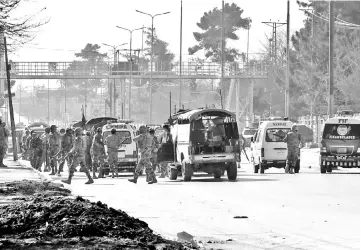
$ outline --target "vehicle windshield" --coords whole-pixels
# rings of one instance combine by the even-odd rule
[[[356,140],[360,139],[360,124],[325,124],[323,135],[324,140],[325,139],[338,140]]]
[[[130,137],[131,135],[129,131],[116,131],[116,135],[122,139],[127,138],[125,137]],[[106,138],[106,137],[112,133],[109,131],[105,131],[107,132],[104,132],[103,137],[104,142]],[[122,143],[124,144],[131,144],[132,142],[131,138],[129,138]]]
[[[246,130],[244,130],[244,135],[248,136],[249,135],[253,136],[257,131],[258,130],[254,130],[248,129]]]
[[[266,142],[283,142],[283,139],[286,137],[287,133],[291,130],[288,128],[269,128],[271,129],[267,129],[266,134]]]

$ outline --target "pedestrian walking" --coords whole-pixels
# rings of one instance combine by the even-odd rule
[[[73,138],[72,131],[69,127],[67,130],[66,128],[65,134],[61,136],[61,146],[60,157],[64,157],[68,154],[71,149],[73,145]],[[62,176],[61,175],[60,173],[63,172],[63,169],[65,162],[66,159],[68,167],[69,168],[71,163],[69,158],[64,158],[64,160],[60,162],[57,174],[58,176]]]
[[[6,156],[6,154],[8,146],[8,138],[10,134],[9,130],[7,129],[6,124],[2,122],[2,117],[0,117],[0,167],[7,167],[3,162],[3,161]]]
[[[105,156],[105,151],[102,134],[102,130],[99,126],[99,128],[97,128],[96,133],[94,136],[90,152],[91,152],[93,167],[93,178],[97,180],[96,174],[95,176],[96,169],[100,169],[99,170],[98,178],[105,178],[104,175],[104,162],[106,155]]]
[[[25,133],[22,138],[21,142],[21,146],[23,150],[22,159],[26,160],[27,149],[26,144],[27,139],[30,135],[30,131],[28,130],[26,130]]]
[[[304,143],[301,136],[298,132],[297,125],[293,125],[290,132],[289,131],[283,141],[287,143],[288,154],[287,157],[285,172],[287,173],[294,174],[294,170],[296,163],[297,162],[301,143],[302,147],[304,146]]]
[[[157,182],[157,181],[152,165],[150,161],[153,143],[153,139],[150,135],[146,127],[144,126],[140,126],[139,131],[140,135],[136,136],[133,140],[138,144],[139,156],[139,161],[135,170],[133,179],[128,179],[128,181],[135,183],[137,183],[137,180],[143,169],[144,167],[146,173],[149,177],[149,181],[148,184],[158,183]]]
[[[47,145],[48,143],[49,154],[51,171],[50,175],[55,175],[57,172],[57,162],[56,157],[60,150],[60,135],[57,130],[57,126],[55,125],[51,125],[50,129],[50,133],[49,135]]]
[[[90,149],[91,149],[93,138],[92,132],[88,131],[86,133],[86,147],[85,160],[85,164],[89,171],[92,171],[93,167]]]
[[[48,140],[50,133],[50,127],[46,127],[45,130],[44,134],[41,135],[40,139],[42,140],[43,150],[42,158],[42,162],[45,163],[44,170],[44,172],[46,172],[50,171],[50,162],[48,148]]]
[[[149,132],[150,136],[153,137],[153,145],[152,147],[153,149],[151,153],[151,158],[150,160],[153,168],[153,172],[154,170],[155,172],[158,165],[158,161],[157,157],[158,151],[160,144],[158,141],[157,137],[155,135],[155,131],[154,129],[150,129]],[[149,175],[148,177],[147,175],[147,183],[148,181]]]
[[[30,141],[31,148],[30,148],[32,153],[31,160],[31,166],[35,169],[39,171],[41,171],[41,167],[43,162],[42,160],[43,156],[43,145],[42,141],[39,136],[39,135],[36,134],[35,131],[31,131],[31,143]]]
[[[112,173],[112,178],[114,178],[114,172],[116,173],[116,177],[118,177],[118,169],[116,165],[118,160],[118,149],[121,145],[121,143],[122,143],[120,139],[116,134],[116,129],[112,129],[111,132],[111,134],[107,136],[105,140],[105,144],[107,145],[107,153],[108,157],[107,158],[110,169],[110,170]]]
[[[81,167],[83,167],[85,173],[88,178],[88,181],[84,184],[90,184],[94,183],[94,181],[91,176],[89,171],[85,166],[85,159],[86,143],[85,139],[83,135],[83,130],[80,128],[76,128],[75,131],[75,138],[74,143],[72,148],[69,152],[64,158],[66,158],[70,157],[73,159],[71,165],[69,169],[69,175],[67,180],[62,180],[62,182],[67,184],[71,184],[72,177],[74,176],[75,169],[79,163]]]

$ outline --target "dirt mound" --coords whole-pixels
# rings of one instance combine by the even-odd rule
[[[53,193],[53,196],[57,195],[60,196],[67,196],[71,194],[70,190],[64,189],[62,184],[58,184],[50,182],[48,182],[23,180],[21,181],[17,181],[6,183],[0,183],[0,195],[4,196],[9,195],[32,195],[40,193],[49,193],[47,194]]]
[[[124,212],[120,210],[116,210],[100,202],[94,203],[79,197],[74,199],[69,197],[46,197],[42,194],[37,196],[29,197],[22,201],[0,207],[0,237],[6,240],[0,240],[0,247],[13,246],[26,246],[27,249],[45,249],[50,245],[59,247],[70,246],[84,247],[89,246],[110,249],[106,246],[110,246],[113,250],[116,245],[121,249],[155,249],[155,246],[161,246],[156,249],[190,249],[189,248],[177,242],[167,241],[160,236],[153,233],[146,223],[138,219],[129,216]],[[79,238],[72,243],[71,238]]]

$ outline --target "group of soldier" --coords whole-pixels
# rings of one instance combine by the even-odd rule
[[[68,179],[61,181],[70,185],[77,167],[80,165],[80,172],[84,172],[88,178],[86,184],[90,184],[94,183],[94,179],[105,178],[104,171],[105,159],[107,159],[112,178],[118,177],[118,170],[117,166],[118,158],[118,150],[127,138],[121,138],[116,135],[116,130],[112,128],[111,133],[104,139],[102,135],[102,129],[98,128],[84,135],[82,128],[70,128],[58,130],[56,124],[46,128],[44,133],[40,135],[33,130],[26,130],[21,145],[23,151],[23,158],[30,161],[33,168],[41,171],[44,164],[44,172],[52,172],[48,175],[54,175],[61,176],[66,160],[69,171]],[[136,183],[139,176],[145,169],[148,184],[158,183],[154,172],[158,166],[157,157],[157,152],[161,144],[154,135],[154,130],[150,129],[143,125],[139,129],[139,135],[135,136],[133,140],[137,143],[138,147],[139,160],[134,172],[134,177],[128,181]],[[171,142],[171,137],[169,127],[165,124],[164,129],[165,129],[164,142]],[[160,170],[161,174],[160,178],[164,178],[167,174],[166,163],[160,162]],[[105,152],[105,144],[107,151],[107,155]],[[97,177],[96,172],[99,172]]]

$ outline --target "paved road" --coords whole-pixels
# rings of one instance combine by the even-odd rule
[[[359,249],[360,243],[360,182],[359,169],[342,169],[335,171],[331,174],[320,175],[318,164],[318,155],[316,150],[303,150],[301,158],[301,173],[296,175],[285,175],[281,169],[267,169],[265,174],[253,174],[251,164],[243,163],[238,172],[238,180],[230,183],[225,176],[220,180],[215,180],[211,175],[201,175],[186,183],[180,180],[172,181],[160,178],[158,184],[148,185],[144,178],[140,178],[137,185],[128,182],[126,177],[115,179],[108,178],[95,181],[94,185],[84,185],[86,177],[83,173],[77,173],[71,186],[74,192],[94,201],[100,200],[115,208],[122,209],[132,216],[137,217],[147,222],[153,230],[167,237],[174,239],[177,233],[184,231],[194,236],[201,246],[218,249]],[[245,216],[249,217],[236,219],[235,216]]]

